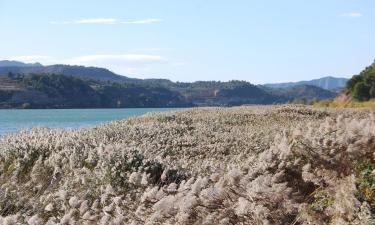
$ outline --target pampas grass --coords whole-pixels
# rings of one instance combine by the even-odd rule
[[[374,162],[375,138],[375,120],[371,110],[317,109],[299,106],[249,106],[232,108],[202,108],[163,113],[153,113],[92,128],[70,131],[58,129],[38,128],[3,137],[0,142],[0,224],[199,224],[374,224],[375,175],[370,171]]]

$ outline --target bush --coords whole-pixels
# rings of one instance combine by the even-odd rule
[[[355,75],[349,80],[348,80],[346,84],[346,88],[351,92],[355,91],[354,90],[355,85],[360,82],[363,82],[363,77],[359,75]]]
[[[375,98],[375,85],[374,85],[370,88],[370,92],[369,93],[371,98]]]
[[[353,98],[360,101],[364,101],[369,99],[371,98],[375,98],[375,64],[373,64],[362,71],[359,75],[355,75],[348,81],[346,85],[346,89],[350,92]]]
[[[369,99],[370,95],[369,93],[370,89],[368,85],[367,85],[363,82],[358,82],[354,87],[353,94],[353,98],[360,101],[364,101]]]

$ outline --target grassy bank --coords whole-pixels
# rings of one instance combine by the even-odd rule
[[[232,108],[202,108],[163,113],[153,113],[93,128],[73,131],[40,128],[4,137],[0,142],[0,224],[197,224],[373,224],[375,211],[375,181],[373,152],[375,148],[375,126],[374,111],[366,109],[315,109],[311,107],[279,106],[251,106]]]
[[[313,104],[315,108],[316,107],[323,107],[342,108],[375,108],[375,100],[365,101],[356,101],[354,100],[342,102],[343,101],[339,101],[336,99],[331,99],[329,100],[324,100],[318,101]]]

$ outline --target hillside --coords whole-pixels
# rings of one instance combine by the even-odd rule
[[[44,66],[39,63],[29,64],[21,62],[4,60],[0,62],[0,76],[8,74],[9,72],[17,74],[29,74],[33,73],[52,74],[60,74],[73,76],[83,78],[100,80],[105,81],[139,83],[151,83],[160,85],[166,87],[172,87],[184,85],[188,83],[175,83],[166,79],[141,79],[131,78],[121,75],[116,74],[105,68],[91,67],[68,65],[56,65]],[[283,83],[267,84],[261,85],[269,88],[273,88],[277,89],[282,88],[287,88],[304,85],[309,85],[318,87],[329,90],[334,91],[344,88],[348,79],[344,78],[337,78],[328,76],[323,78],[306,81]],[[205,82],[201,81],[190,83],[190,87],[195,83]]]
[[[22,75],[8,74],[10,75],[0,77],[0,108],[26,107],[39,108],[93,108],[97,107],[101,108],[128,107],[176,107],[199,106],[236,106],[248,104],[264,104],[283,103],[303,98],[310,99],[327,99],[335,96],[335,93],[313,86],[300,86],[284,89],[271,89],[253,85],[245,81],[213,82],[175,83],[167,83],[167,85],[163,85],[153,82],[149,83],[113,82],[77,78],[72,76],[47,74],[38,74]]]
[[[39,64],[26,64],[21,62],[9,61],[0,61],[0,77],[19,76],[26,76],[34,74],[47,75],[58,74],[75,78],[81,80],[91,88],[96,87],[95,91],[100,92],[87,97],[88,101],[84,103],[83,99],[75,101],[77,103],[63,103],[68,97],[61,97],[59,101],[55,96],[52,101],[50,96],[46,96],[43,90],[35,90],[32,88],[22,94],[17,93],[23,97],[16,97],[17,100],[5,101],[1,102],[2,107],[14,107],[14,105],[22,105],[22,101],[25,103],[32,103],[38,107],[50,107],[53,105],[60,108],[65,107],[144,107],[148,106],[153,107],[188,106],[188,105],[203,106],[235,106],[247,104],[269,104],[290,102],[296,99],[323,99],[335,97],[336,93],[309,85],[300,85],[282,88],[271,88],[267,86],[257,86],[245,81],[231,81],[227,82],[209,81],[199,81],[191,83],[174,82],[164,79],[136,79],[118,75],[104,68],[64,65],[59,65],[43,66]],[[0,88],[3,96],[9,96],[8,92]],[[96,86],[91,84],[96,82],[101,84]],[[38,98],[42,99],[37,105]],[[106,86],[106,82],[112,83]],[[31,99],[26,98],[29,95]],[[153,93],[157,94],[153,97]],[[106,97],[98,97],[98,95]]]
[[[4,137],[0,142],[0,224],[182,224],[186,225],[201,224],[241,224],[245,225],[276,224],[374,224],[375,184],[373,153],[375,146],[375,120],[367,116],[375,111],[363,110],[340,110],[285,106],[251,106],[253,107],[191,109],[165,113],[155,113],[92,128],[71,131],[56,129],[39,128]]]
[[[170,89],[176,91],[180,93],[189,101],[193,102],[199,106],[237,106],[245,104],[270,104],[283,101],[282,99],[275,96],[248,82],[242,81],[217,82],[213,81],[197,81],[199,82],[187,83],[179,83],[179,82],[168,85]]]
[[[182,96],[165,88],[159,87],[131,84],[123,84],[97,81],[95,80],[84,80],[70,76],[60,75],[32,74],[27,76],[16,75],[0,77],[0,108],[18,108],[22,107],[35,108],[96,108],[151,107],[174,107],[191,106],[192,104],[184,100]]]
[[[344,88],[348,79],[346,78],[339,78],[328,76],[329,77],[324,77],[307,81],[291,82],[286,83],[282,83],[264,84],[264,86],[271,88],[289,88],[295,86],[305,85],[309,85],[319,87],[327,90],[336,91]]]
[[[268,91],[274,95],[282,97],[290,101],[303,98],[311,100],[316,99],[328,99],[336,97],[336,93],[316,86],[310,85],[295,85],[297,86],[293,86],[285,88],[278,88],[268,89]]]
[[[3,60],[1,61],[0,62],[0,67],[41,67],[42,65],[43,64],[37,63],[25,63],[17,61]]]
[[[94,79],[104,81],[119,82],[130,81],[134,80],[133,79],[118,75],[108,70],[103,68],[89,67],[80,66],[60,65],[52,65],[50,66],[20,66],[22,67],[16,66],[11,67],[5,66],[0,66],[0,76],[5,75],[9,73],[20,74],[36,74],[34,73],[43,74],[60,74],[72,76],[81,78]]]
[[[355,100],[362,101],[366,101],[371,99],[375,99],[375,63],[373,63],[373,64],[364,69],[360,74],[356,75],[353,76],[347,83],[346,89],[351,95]]]
[[[281,102],[282,98],[276,97],[257,87],[246,82],[235,81],[229,82],[215,82],[179,83],[172,86],[164,87],[157,84],[112,83],[95,80],[84,80],[75,77],[62,75],[34,74],[26,75],[11,75],[0,77],[0,82],[4,83],[0,87],[0,107],[6,108],[19,107],[26,105],[33,108],[93,108],[97,107],[101,108],[126,107],[177,107],[200,106],[232,106],[246,104],[270,104],[276,102]]]

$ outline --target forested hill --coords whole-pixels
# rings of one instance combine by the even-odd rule
[[[113,108],[118,107],[122,108],[129,107],[179,107],[202,106],[234,106],[248,104],[263,104],[284,103],[293,100],[297,98],[312,97],[324,98],[333,97],[334,93],[316,87],[310,88],[303,87],[287,91],[267,90],[243,81],[217,82],[175,83],[167,87],[153,83],[144,84],[128,83],[122,83],[79,78],[65,75],[37,74],[24,75],[18,74],[10,74],[0,77],[0,108]],[[325,92],[328,95],[320,95]]]
[[[364,101],[366,101],[370,99],[375,99],[375,61],[374,63],[363,70],[360,74],[356,75],[355,75],[347,82],[347,86],[346,88],[347,90],[355,100]]]
[[[119,75],[112,72],[107,69],[94,67],[75,66],[67,65],[50,65],[52,66],[32,65],[27,64],[22,66],[9,66],[7,63],[5,67],[0,65],[0,74],[5,75],[9,73],[20,74],[26,74],[24,75],[33,74],[60,74],[72,76],[81,78],[94,79],[103,81],[122,82],[126,82],[133,81],[135,82],[139,79],[134,79]]]
[[[30,64],[17,61],[12,61],[4,60],[0,62],[0,76],[10,73],[19,74],[25,74],[25,75],[33,73],[46,74],[59,74],[72,76],[87,79],[91,79],[116,82],[128,82],[140,84],[145,83],[151,83],[158,84],[165,87],[173,87],[181,85],[189,85],[189,83],[176,83],[166,79],[141,79],[126,77],[128,76],[119,75],[109,70],[104,68],[69,65],[64,65],[60,64],[56,65],[44,66],[39,63],[34,63]],[[329,90],[336,90],[344,88],[348,79],[344,78],[339,78],[328,76],[317,79],[306,81],[284,83],[264,84],[263,86],[271,88],[287,88],[304,85],[309,85],[318,87]],[[203,82],[194,82],[193,85],[198,84]]]
[[[324,77],[317,79],[306,81],[293,82],[281,83],[265,84],[264,86],[272,88],[287,88],[304,85],[307,85],[319,87],[327,90],[336,91],[345,88],[346,82],[349,80],[346,78],[340,78],[329,76],[325,77]]]
[[[118,75],[104,68],[64,65],[44,66],[38,63],[30,64],[14,61],[0,61],[0,107],[5,108],[21,107],[44,108],[73,108],[116,107],[176,107],[199,106],[235,106],[247,104],[269,104],[290,102],[299,99],[323,99],[335,97],[336,93],[315,86],[301,85],[282,89],[257,86],[245,81],[231,81],[227,82],[207,81],[201,81],[190,83],[173,82],[165,79],[136,79]]]
[[[26,75],[11,75],[0,77],[0,108],[89,108],[142,107],[183,107],[192,106],[192,104],[186,101],[184,97],[178,93],[174,92],[162,87],[149,85],[140,85],[99,81],[95,80],[85,80],[71,76],[59,75],[34,74]]]

